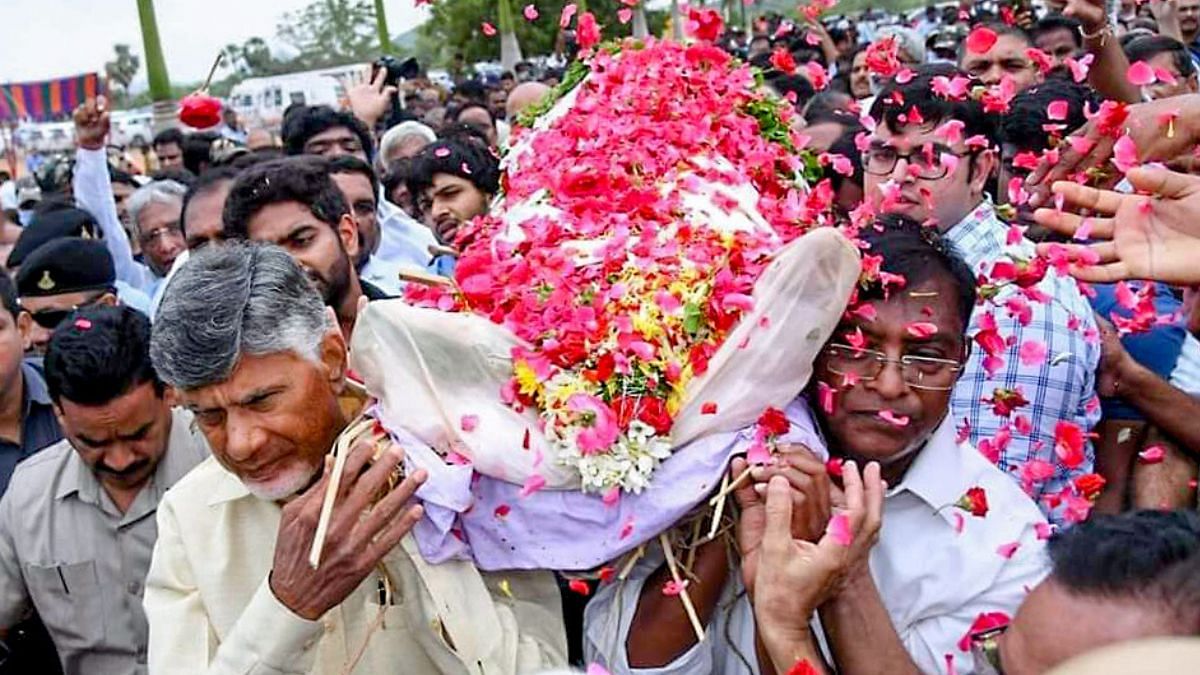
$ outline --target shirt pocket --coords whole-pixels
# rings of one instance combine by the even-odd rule
[[[105,617],[102,587],[99,582],[96,564],[92,560],[77,563],[45,566],[29,564],[25,567],[31,598],[42,620],[49,630],[56,645],[60,652],[96,648],[105,640]]]

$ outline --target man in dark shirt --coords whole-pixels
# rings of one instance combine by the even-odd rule
[[[0,396],[0,494],[4,493],[17,462],[61,439],[62,435],[52,410],[51,403],[38,361],[23,359],[26,338],[17,327],[20,311],[14,286],[6,274],[0,273]]]
[[[17,463],[38,451],[60,440],[63,436],[53,413],[47,387],[41,373],[40,360],[23,360],[28,339],[18,328],[19,307],[15,288],[7,273],[0,267],[0,496],[4,493]],[[0,675],[36,672],[51,675],[61,672],[54,646],[39,619],[31,617],[0,636]]]

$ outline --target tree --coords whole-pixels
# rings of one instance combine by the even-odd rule
[[[152,0],[137,0],[137,4],[145,54],[149,89],[153,100],[157,102],[167,102],[171,100],[170,83],[160,42],[154,8]]]
[[[384,54],[390,54],[393,50],[390,34],[387,23],[386,12],[384,5],[383,0],[374,0],[374,12],[376,21],[377,33],[381,51]]]
[[[442,0],[431,6],[431,17],[419,30],[418,52],[429,65],[447,65],[456,53],[462,53],[466,62],[495,61],[501,57],[501,35],[490,37],[483,34],[481,27],[484,21],[500,27],[500,4],[493,0]],[[573,1],[578,6],[578,0],[539,0],[535,3],[540,15],[534,22],[526,20],[518,7],[523,7],[531,0],[514,0],[513,9],[515,36],[526,55],[547,54],[552,53],[559,31],[559,19],[563,6]],[[601,25],[604,39],[631,35],[632,24],[621,25],[617,18],[617,11],[628,6],[618,0],[591,0],[586,4]],[[665,21],[665,12],[647,12],[650,33],[661,31]]]
[[[116,85],[120,90],[119,96],[123,99],[127,99],[129,86],[137,73],[141,64],[139,56],[133,53],[128,44],[114,44],[115,59],[104,63],[104,69],[110,85]]]
[[[515,30],[515,22],[509,0],[498,0],[498,19],[500,35],[500,59],[502,67],[507,70],[511,70],[522,58],[519,42]]]
[[[250,37],[242,45],[230,44],[225,47],[224,52],[226,63],[240,79],[278,74],[287,68],[287,64],[276,59],[271,53],[266,41],[259,37]]]
[[[288,65],[294,70],[324,67],[371,60],[378,52],[376,15],[372,0],[315,0],[299,11],[285,13],[277,28],[277,36],[300,52]]]

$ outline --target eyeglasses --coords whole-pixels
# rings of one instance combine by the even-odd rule
[[[160,239],[165,239],[171,237],[178,237],[182,238],[183,235],[181,226],[177,223],[172,224],[157,228],[140,234],[139,241],[142,246],[150,246]]]
[[[894,363],[899,365],[903,381],[911,388],[934,391],[947,391],[952,389],[957,375],[963,368],[963,364],[954,360],[920,356],[906,355],[894,360],[879,351],[855,348],[845,344],[830,344],[825,349],[827,360],[826,367],[835,374],[854,377],[861,381],[869,381],[877,378],[887,364]]]
[[[105,293],[102,292],[89,299],[68,309],[46,309],[33,312],[26,310],[30,315],[34,322],[43,328],[53,331],[65,320],[78,309],[96,304]]]
[[[927,151],[923,148],[905,153],[901,153],[891,146],[879,146],[868,149],[864,154],[864,171],[873,175],[886,176],[892,174],[899,160],[904,159],[910,167],[915,167],[915,177],[925,180],[937,180],[946,176],[949,170],[948,164],[941,162],[941,155],[946,154],[961,158],[974,153],[961,154],[944,150]]]
[[[974,666],[974,670],[977,675],[1003,675],[1004,671],[1001,661],[999,647],[999,638],[1008,628],[1008,624],[970,635],[971,650]]]

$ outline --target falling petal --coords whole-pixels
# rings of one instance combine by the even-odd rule
[[[1130,65],[1127,71],[1127,78],[1130,83],[1136,86],[1146,86],[1154,83],[1157,79],[1154,70],[1150,65],[1143,61],[1136,61]]]

